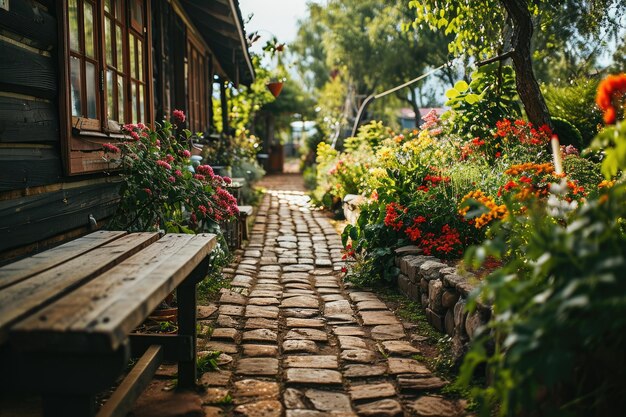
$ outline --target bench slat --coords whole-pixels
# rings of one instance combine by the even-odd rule
[[[131,256],[158,239],[159,235],[155,233],[138,233],[124,236],[98,247],[79,257],[75,257],[61,264],[13,285],[0,291],[0,344],[6,339],[10,325],[23,318],[37,309],[42,308],[66,294],[82,284]]]
[[[180,284],[209,254],[216,244],[216,236],[207,234],[201,235],[168,234],[155,243],[39,312],[14,326],[11,335],[13,344],[22,350],[36,351],[41,350],[67,352],[109,352],[115,350],[160,302]]]
[[[162,361],[163,355],[163,347],[156,345],[149,347],[146,352],[135,365],[123,381],[99,411],[96,417],[125,417],[131,410],[134,403],[149,384]]]
[[[46,251],[2,267],[0,267],[0,290],[32,276],[54,267],[65,262],[126,235],[125,231],[98,231],[74,240]]]

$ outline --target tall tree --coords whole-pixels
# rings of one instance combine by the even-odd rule
[[[579,48],[592,40],[597,40],[601,34],[616,36],[619,32],[619,20],[626,10],[626,0],[563,0],[558,2],[549,0],[469,0],[462,2],[451,0],[415,0],[409,2],[409,6],[416,9],[415,28],[427,26],[455,36],[449,47],[450,52],[459,55],[467,54],[479,59],[493,58],[498,59],[511,58],[516,71],[517,90],[530,121],[537,125],[550,124],[549,113],[533,71],[533,51],[531,42],[535,33],[543,40],[552,40],[543,44],[546,55],[553,51],[561,51],[565,48]]]

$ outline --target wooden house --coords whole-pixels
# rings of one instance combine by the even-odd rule
[[[108,173],[100,145],[121,137],[121,124],[138,122],[150,123],[169,117],[175,108],[186,111],[188,127],[194,131],[209,132],[213,123],[212,96],[215,88],[221,88],[222,106],[225,99],[224,86],[226,82],[249,84],[255,78],[237,0],[0,0],[0,263],[75,237],[101,226],[114,213],[118,200],[119,178]]]

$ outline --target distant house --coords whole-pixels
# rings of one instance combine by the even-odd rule
[[[414,111],[409,108],[403,108],[399,110],[398,120],[400,124],[403,129],[410,129],[415,128],[415,123],[416,115]],[[431,111],[435,110],[438,115],[440,115],[447,110],[441,107],[433,108],[419,108],[419,114],[420,118],[419,121],[419,125],[424,123],[423,117]]]
[[[101,145],[121,137],[121,126],[126,123],[142,122],[149,124],[169,116],[174,109],[184,110],[188,116],[187,125],[192,131],[209,132],[213,125],[212,95],[215,82],[225,101],[224,82],[250,84],[254,77],[241,16],[237,0],[5,0],[0,3],[0,196],[0,262],[85,233],[102,224],[114,213],[118,199],[119,179],[104,173],[107,166],[102,157]]]

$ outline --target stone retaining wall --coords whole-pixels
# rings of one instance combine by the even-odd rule
[[[401,270],[397,283],[399,290],[410,299],[419,302],[424,309],[429,322],[435,329],[452,337],[453,351],[458,360],[467,350],[468,343],[474,338],[477,328],[487,322],[492,314],[489,306],[481,305],[472,313],[466,312],[467,297],[476,285],[472,282],[476,279],[472,274],[466,273],[461,274],[456,268],[450,267],[435,257],[421,255],[421,250],[413,245],[396,250],[396,264]]]

